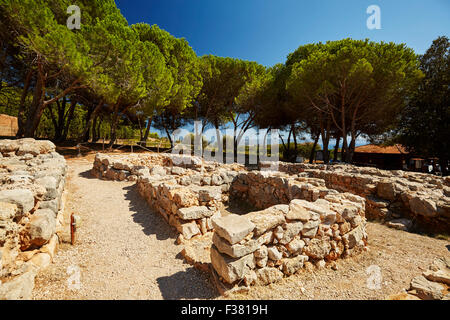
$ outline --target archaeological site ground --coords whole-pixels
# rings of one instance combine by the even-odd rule
[[[197,157],[164,153],[91,153],[83,157],[64,157],[57,153],[53,142],[30,139],[0,141],[2,183],[0,192],[1,214],[1,277],[0,294],[3,299],[300,299],[449,299],[450,269],[448,231],[450,227],[450,179],[430,175],[401,171],[389,171],[345,165],[320,165],[277,163],[278,171],[272,171],[274,163],[260,163],[259,168],[251,170],[240,164],[228,165],[205,161]],[[71,224],[76,221],[75,241],[72,245]]]

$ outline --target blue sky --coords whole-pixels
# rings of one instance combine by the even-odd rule
[[[436,37],[443,35],[450,36],[450,0],[315,0],[201,0],[116,0],[117,5],[130,24],[141,22],[156,24],[177,37],[182,37],[187,40],[198,55],[212,54],[255,61],[267,66],[285,62],[287,55],[302,45],[309,43],[347,38],[360,39],[368,38],[374,41],[405,43],[419,54],[424,53]],[[368,30],[366,23],[370,15],[366,11],[370,5],[379,5],[381,12],[381,30]],[[362,139],[357,144],[366,144],[366,140]]]
[[[424,53],[434,39],[441,35],[450,35],[450,0],[383,0],[319,0],[315,1],[291,0],[228,0],[224,1],[214,0],[116,0],[117,5],[130,24],[141,22],[158,25],[177,37],[185,37],[198,55],[211,54],[238,58],[255,61],[267,66],[284,62],[287,55],[301,45],[313,42],[342,39],[348,37],[359,39],[369,38],[375,41],[392,41],[398,43],[404,42],[418,53]],[[366,26],[366,21],[369,16],[366,12],[368,5],[378,5],[381,10],[381,30],[369,30]]]

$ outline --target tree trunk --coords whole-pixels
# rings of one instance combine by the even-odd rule
[[[95,132],[95,134],[93,134],[93,143],[98,142],[98,141],[100,138],[100,132],[102,119],[97,115],[94,120],[93,128],[93,132]]]
[[[296,136],[295,124],[292,125],[293,131],[294,147],[294,149],[295,157],[294,161],[295,163],[298,155],[298,145],[297,141]]]
[[[93,121],[93,118],[96,117],[96,116],[103,105],[103,101],[101,100],[100,102],[90,114],[88,120],[87,118],[87,123],[83,131],[77,140],[78,142],[79,143],[84,140],[86,136],[89,131],[91,125]],[[114,114],[113,112],[113,118],[114,116],[115,112]]]
[[[74,115],[74,111],[77,103],[75,99],[72,99],[71,102],[68,113],[66,121],[64,127],[61,139],[61,141],[66,141],[67,139],[68,134],[71,122],[73,119]]]
[[[334,155],[333,162],[336,162],[338,157],[339,148],[340,142],[341,137],[339,133],[338,136],[336,138],[336,142],[334,150]]]
[[[318,133],[315,137],[315,138],[312,149],[310,154],[309,163],[312,164],[313,164],[315,156],[315,152],[316,148],[319,138],[320,135]]]
[[[172,149],[174,148],[174,144],[172,138],[166,125],[165,124],[164,128],[169,140],[171,148]]]
[[[21,97],[18,113],[18,131],[16,135],[20,139],[23,135],[25,130],[24,125],[25,104],[26,99],[30,85],[33,73],[32,69],[30,69],[25,78],[24,84],[24,88]]]
[[[38,74],[34,92],[32,104],[25,124],[24,131],[24,136],[30,138],[34,138],[35,132],[38,125],[44,109],[45,82],[42,75],[38,71]]]
[[[147,123],[144,136],[143,139],[142,144],[145,148],[147,145],[147,141],[148,139],[151,126],[152,120],[153,117],[148,117],[147,119]]]
[[[111,150],[117,138],[117,133],[116,129],[117,129],[119,115],[118,114],[119,106],[117,102],[113,109],[112,119],[111,120],[110,137],[110,141],[107,148]]]

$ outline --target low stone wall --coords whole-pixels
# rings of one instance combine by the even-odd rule
[[[203,162],[194,157],[187,158],[193,161],[186,161],[182,163],[169,154],[153,154],[142,157],[135,155],[125,157],[96,154],[92,174],[97,177],[110,180],[136,180],[138,191],[152,209],[162,215],[165,220],[179,232],[179,241],[188,240],[198,235],[204,235],[212,230],[211,218],[220,216],[220,211],[228,200],[228,191],[234,178],[243,167],[238,165],[228,166],[210,162]],[[176,163],[180,163],[177,167]]]
[[[263,209],[276,204],[288,204],[293,199],[303,199],[309,201],[315,201],[318,199],[322,199],[328,195],[332,195],[339,196],[339,192],[335,190],[327,188],[324,181],[321,179],[293,176],[283,173],[275,171],[253,171],[240,173],[233,182],[230,189],[230,196],[244,200],[256,208]]]
[[[359,167],[348,165],[323,165],[295,164],[279,162],[279,171],[298,176],[322,179],[327,187],[342,192],[349,192],[366,198],[366,218],[384,221],[394,227],[405,230],[415,229],[421,231],[450,233],[450,177],[444,178],[432,175],[398,170],[390,171],[373,168]],[[261,163],[261,169],[269,168],[270,163]]]
[[[327,263],[331,263],[341,257],[345,257],[356,253],[364,249],[367,244],[367,235],[365,229],[364,206],[364,199],[351,203],[343,197],[341,202],[332,202],[322,199],[312,202],[304,200],[294,199],[288,204],[275,205],[261,211],[252,212],[242,216],[234,215],[217,218],[212,221],[214,226],[213,245],[211,249],[211,263],[222,281],[231,285],[243,283],[248,286],[254,284],[266,285],[277,281],[286,276],[292,275],[308,264],[323,266]]]
[[[350,193],[343,193],[327,188],[324,180],[318,178],[294,176],[278,172],[247,171],[242,165],[226,165],[203,161],[194,157],[182,164],[173,155],[161,154],[116,156],[96,154],[92,172],[98,178],[113,180],[135,180],[139,192],[153,210],[162,215],[167,222],[179,231],[179,243],[185,243],[184,256],[188,261],[203,268],[210,263],[224,283],[231,285],[243,283],[249,286],[256,283],[268,284],[290,275],[309,264],[323,265],[358,252],[366,248],[367,238],[365,227],[365,199]],[[244,200],[257,210],[244,215],[235,215],[224,209],[225,205],[234,200]],[[205,251],[210,253],[205,258]]]
[[[62,196],[64,188],[67,167],[65,159],[55,151],[55,145],[48,141],[37,141],[33,139],[21,139],[17,140],[0,140],[0,284],[0,299],[29,299],[34,285],[34,278],[39,268],[47,267],[52,260],[59,241],[58,233],[62,232],[63,224],[63,217],[62,213],[63,205]]]
[[[323,180],[312,178],[294,177],[278,172],[255,172],[240,173],[233,182],[230,189],[230,197],[245,200],[258,209],[265,209],[239,216],[235,215],[213,219],[214,232],[213,239],[214,246],[211,250],[211,261],[214,268],[223,281],[229,284],[243,282],[247,285],[257,284],[269,284],[298,271],[307,263],[324,265],[340,258],[348,256],[365,248],[367,241],[367,235],[365,231],[365,199],[350,193],[342,193],[326,188]]]

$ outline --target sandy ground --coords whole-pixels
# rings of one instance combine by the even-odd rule
[[[52,265],[38,275],[34,292],[34,299],[220,299],[208,275],[185,263],[180,253],[182,247],[175,244],[176,234],[158,214],[153,213],[139,195],[132,183],[104,181],[91,177],[92,156],[83,159],[72,159],[68,161],[69,177],[66,187],[68,194],[65,211],[78,213],[83,219],[75,246],[65,243],[61,245]],[[388,295],[399,293],[409,286],[411,279],[427,268],[436,256],[450,256],[450,242],[391,229],[377,223],[368,223],[368,230],[370,251],[355,257],[337,261],[338,270],[326,268],[309,272],[305,270],[278,283],[263,287],[253,287],[246,293],[229,295],[228,299],[385,299]]]

